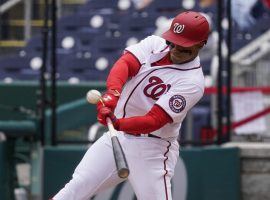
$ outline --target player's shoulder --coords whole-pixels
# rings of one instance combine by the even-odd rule
[[[163,51],[165,51],[163,50],[167,48],[165,47],[169,47],[168,46],[166,42],[166,40],[159,36],[155,35],[151,35],[146,38],[149,48],[150,47],[152,55],[153,54],[157,54]]]
[[[184,74],[182,71],[179,72],[181,76],[181,81],[179,82],[180,84],[189,85],[196,88],[197,87],[201,89],[199,90],[204,90],[204,85],[205,83],[203,71],[201,65],[199,56],[192,61],[188,63],[182,64],[184,65],[180,67],[183,69],[186,69]]]
[[[161,44],[165,45],[166,44],[166,40],[159,36],[155,35],[151,35],[147,37],[144,39],[144,40],[148,42],[150,42],[154,44],[160,44],[163,45]]]
[[[205,87],[205,81],[203,72],[201,67],[197,68],[196,70],[192,70],[192,75],[187,78],[186,81],[188,83],[194,88],[196,88],[201,91],[203,92]]]

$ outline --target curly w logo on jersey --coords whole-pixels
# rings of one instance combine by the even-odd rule
[[[153,76],[149,78],[149,84],[145,87],[143,91],[146,96],[152,98],[154,100],[158,100],[161,95],[168,91],[171,87],[171,85],[169,84],[166,85],[161,79],[155,76]]]

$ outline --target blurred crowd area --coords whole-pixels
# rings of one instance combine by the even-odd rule
[[[127,46],[134,44],[150,34],[160,35],[169,28],[171,21],[179,12],[187,10],[194,10],[202,13],[209,22],[211,30],[207,44],[200,53],[201,64],[205,75],[205,87],[213,87],[217,86],[218,56],[217,52],[218,40],[217,22],[218,14],[222,15],[222,27],[224,36],[228,35],[229,22],[225,6],[222,13],[217,13],[217,1],[213,0],[78,0],[56,0],[57,6],[57,19],[56,23],[57,31],[56,49],[57,65],[57,79],[72,85],[95,81],[104,82],[111,68]],[[0,43],[0,79],[2,83],[9,84],[18,81],[38,81],[40,77],[40,70],[43,64],[44,23],[46,10],[45,1],[19,1],[8,9],[3,9],[9,3],[14,1],[1,0]],[[232,79],[234,87],[270,87],[269,78],[270,74],[269,59],[269,39],[270,17],[269,0],[231,0],[231,6],[232,28],[231,32],[232,40],[230,48],[232,55]],[[199,141],[203,134],[209,135],[207,131],[216,124],[216,102],[215,95],[206,91],[205,96],[191,112],[191,117],[187,118],[188,123],[184,123],[182,133],[187,132]],[[51,0],[48,6],[48,43],[47,70],[45,74],[45,80],[51,80],[51,24]],[[268,95],[263,94],[261,100],[255,100],[259,103],[263,101],[263,105],[254,103],[259,106],[253,109],[247,109],[237,110],[238,115],[233,117],[239,120],[259,109],[269,106]],[[226,40],[222,39],[222,54],[225,62],[229,46]],[[224,62],[224,69],[223,76],[226,77],[228,66]],[[234,112],[241,106],[233,104]],[[243,112],[246,110],[252,110],[251,113]],[[248,129],[253,133],[257,130]],[[265,132],[266,128],[258,130]],[[196,122],[197,126],[191,125]],[[227,110],[224,104],[225,113]]]
[[[211,64],[213,56],[216,54],[218,35],[217,30],[217,7],[216,0],[111,0],[58,0],[57,23],[57,42],[58,76],[59,80],[74,82],[97,80],[102,82],[115,61],[121,54],[126,46],[136,43],[146,36],[153,34],[160,35],[168,28],[173,17],[183,10],[194,10],[203,13],[209,21],[211,28],[211,33],[206,47],[201,54],[201,60],[205,74],[211,76]],[[31,4],[22,1],[1,14],[0,29],[1,48],[0,54],[0,79],[7,82],[15,80],[36,80],[38,77],[38,71],[42,65],[43,38],[42,33],[42,27],[44,23],[45,9],[44,1],[40,0],[38,1],[29,1]],[[232,33],[232,51],[235,52],[255,39],[267,31],[270,25],[269,5],[269,1],[265,0],[232,0],[232,7],[233,28]],[[228,17],[224,14],[222,24],[225,36],[228,28]],[[1,0],[1,6],[10,1]],[[227,47],[224,41],[223,47],[225,53]],[[210,76],[207,83],[213,83]],[[49,27],[51,22],[49,19]]]

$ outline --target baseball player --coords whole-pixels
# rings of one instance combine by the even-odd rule
[[[198,53],[207,41],[209,30],[209,25],[205,17],[196,12],[188,11],[179,14],[173,20],[169,30],[160,37],[152,35],[146,38],[139,43],[126,48],[125,52],[114,65],[107,79],[107,91],[103,96],[104,104],[97,104],[99,122],[106,125],[105,117],[110,117],[118,133],[118,137],[126,156],[130,171],[128,179],[133,188],[138,200],[172,200],[170,181],[174,173],[174,169],[179,155],[179,146],[177,140],[181,124],[187,113],[199,100],[203,96],[204,88],[204,78]],[[86,200],[93,196],[100,191],[124,181],[118,177],[114,159],[109,135],[105,133],[102,137],[91,146],[75,170],[72,178],[59,193],[54,196],[52,200]]]

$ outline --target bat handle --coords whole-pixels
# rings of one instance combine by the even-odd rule
[[[116,131],[110,118],[108,116],[106,119],[107,124],[111,137],[116,136]]]

